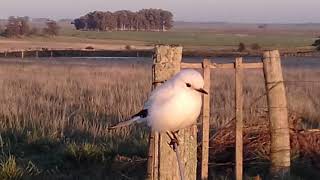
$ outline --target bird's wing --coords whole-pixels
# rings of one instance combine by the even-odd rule
[[[153,91],[152,90],[151,94],[148,99],[145,103],[144,105],[144,109],[149,109],[151,105],[155,103],[156,104],[160,104],[158,103],[164,102],[172,96],[174,92],[173,87],[174,89],[174,87],[170,81],[166,81],[165,83],[159,86]]]

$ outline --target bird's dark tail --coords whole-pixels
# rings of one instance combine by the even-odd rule
[[[147,109],[143,109],[145,110],[142,110],[138,113],[132,116],[130,120],[125,121],[121,122],[114,126],[108,128],[110,129],[114,129],[123,127],[128,126],[134,123],[141,123],[145,121],[148,114],[148,110]]]

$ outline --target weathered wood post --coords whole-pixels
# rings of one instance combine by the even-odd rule
[[[273,179],[280,179],[285,178],[289,175],[290,169],[290,139],[288,121],[288,115],[286,95],[283,80],[280,55],[278,49],[273,51],[268,51],[264,52],[263,57],[263,65],[264,73],[266,84],[267,98],[268,104],[269,118],[271,138],[271,144],[270,151],[271,165],[270,172]]]
[[[208,178],[208,170],[209,150],[209,128],[210,122],[209,124],[210,112],[210,93],[211,79],[210,60],[206,59],[202,62],[203,70],[204,84],[204,88],[208,93],[208,95],[204,96],[203,95],[202,115],[202,142],[202,146],[201,167],[201,180],[207,180]]]
[[[236,104],[235,108],[236,122],[236,139],[235,151],[236,156],[235,160],[236,164],[236,170],[235,175],[237,180],[242,180],[243,176],[243,85],[242,83],[243,75],[242,58],[236,58],[235,65],[235,104]]]
[[[21,59],[24,59],[24,50],[22,50],[21,53]]]
[[[36,55],[35,53],[37,59],[38,57],[39,59],[39,51],[36,51]]]
[[[178,163],[174,151],[169,147],[168,143],[170,140],[165,133],[158,134],[153,132],[151,136],[152,138],[149,145],[148,170],[148,179],[157,180],[163,179],[168,180],[176,180],[180,178],[179,174]],[[153,73],[153,84],[159,84],[165,81],[175,74],[180,71],[180,65],[182,57],[182,47],[178,46],[160,45],[155,46]],[[181,160],[184,165],[185,169],[185,175],[186,179],[191,180],[196,180],[197,152],[197,140],[196,125],[193,126],[179,131],[179,136],[180,144],[178,148],[181,156]]]

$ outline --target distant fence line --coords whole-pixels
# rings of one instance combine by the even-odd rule
[[[30,50],[8,51],[4,51],[0,52],[0,57],[5,58],[19,58],[34,57],[38,58],[43,57],[151,57],[153,51],[151,50],[87,50],[67,49],[46,49],[42,50]]]
[[[34,57],[38,58],[45,57],[152,57],[154,50],[152,49],[134,49],[112,50],[106,50],[84,49],[50,49],[45,48],[41,49],[34,49],[18,50],[14,50],[0,51],[0,58],[19,58]],[[183,53],[184,57],[210,57],[214,56],[219,57],[235,57],[239,56],[243,57],[248,56],[262,56],[262,51],[249,52],[227,51],[214,51],[209,50],[205,51],[189,50],[185,50]],[[320,51],[315,51],[308,50],[304,51],[286,52],[281,53],[281,56],[288,57],[320,57]]]

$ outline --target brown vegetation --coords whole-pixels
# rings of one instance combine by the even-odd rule
[[[43,33],[44,35],[55,36],[59,34],[59,30],[60,28],[56,22],[54,21],[48,21],[46,24],[47,27],[43,29]]]
[[[269,161],[270,149],[270,132],[268,123],[266,118],[261,118],[259,124],[258,123],[254,125],[252,124],[244,128],[244,159],[246,166],[259,162],[265,163]],[[294,115],[293,115],[290,122],[292,126],[290,131],[291,147],[291,154],[294,161],[297,157],[302,157],[308,160],[311,160],[314,164],[316,168],[320,168],[319,160],[320,158],[320,130],[304,130],[297,126],[295,127],[293,126],[296,120],[300,119]],[[232,165],[234,162],[234,155],[235,147],[234,143],[235,137],[235,131],[234,133],[235,125],[233,120],[232,122],[226,126],[218,130],[218,131],[211,140],[210,143],[211,148],[210,153],[210,161],[215,162],[214,165],[224,164],[227,165],[227,164]]]
[[[246,45],[244,43],[240,42],[238,46],[238,51],[241,52],[245,51],[246,49]]]
[[[312,46],[316,47],[317,50],[320,51],[320,37],[316,40],[315,41],[312,45]]]
[[[73,60],[63,61],[59,60],[41,61],[17,61],[13,60],[7,61],[2,60],[0,70],[0,148],[4,155],[0,155],[1,163],[11,162],[10,165],[16,167],[17,175],[34,176],[43,179],[53,178],[70,179],[88,177],[98,179],[112,175],[142,178],[145,168],[135,172],[135,168],[141,168],[141,162],[145,162],[147,146],[147,131],[145,126],[134,126],[112,131],[107,130],[109,125],[127,119],[141,108],[151,88],[151,63],[111,61],[107,62],[95,61],[88,62]],[[211,136],[227,125],[234,116],[234,91],[233,72],[213,70],[212,74],[211,103],[213,104],[210,118],[212,130]],[[320,105],[319,84],[287,84],[287,90],[289,110],[302,118],[302,128],[318,128],[320,116],[318,112]],[[257,124],[264,126],[266,117],[266,98],[256,99],[265,92],[262,72],[258,71],[245,72],[244,101],[244,112],[245,126],[249,128]],[[316,80],[320,74],[318,69],[307,70],[296,68],[294,69],[285,69],[285,80]],[[128,166],[119,165],[119,159],[119,155],[129,157],[129,171],[122,171],[123,169],[128,170]],[[32,163],[33,174],[28,174],[25,169]],[[258,129],[252,132],[265,132]],[[4,170],[0,166],[0,173]],[[6,158],[10,155],[10,159]]]
[[[34,26],[33,28],[30,24],[30,22],[29,17],[25,16],[26,17],[16,17],[12,16],[8,18],[8,21],[3,31],[0,35],[1,35],[8,38],[17,37],[40,35],[38,27]],[[59,27],[55,21],[51,21],[49,19],[46,23],[47,27],[42,29],[43,34],[46,35],[55,36],[53,35],[58,35],[60,27]]]

